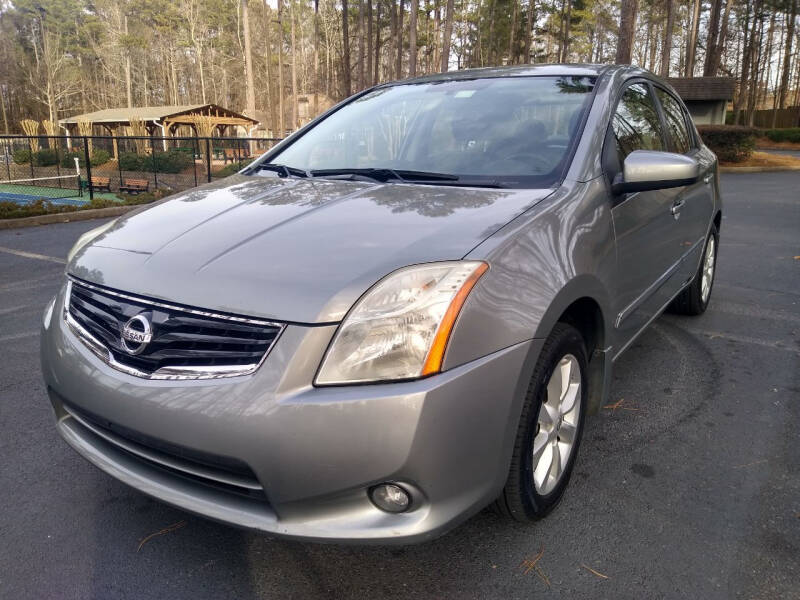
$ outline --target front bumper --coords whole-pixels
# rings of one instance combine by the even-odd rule
[[[524,342],[424,380],[391,384],[317,388],[309,384],[336,327],[288,327],[260,369],[252,375],[219,381],[148,381],[113,370],[88,350],[63,323],[63,291],[44,325],[42,336],[42,368],[61,434],[72,447],[98,467],[122,481],[160,500],[214,519],[283,536],[317,540],[408,543],[434,537],[479,510],[497,496],[505,481],[527,377],[526,373],[540,348],[538,339]],[[412,510],[399,514],[384,513],[372,505],[366,492],[372,485],[387,481],[398,482],[413,494]]]

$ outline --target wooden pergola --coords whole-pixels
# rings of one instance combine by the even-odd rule
[[[130,126],[132,118],[144,122],[149,135],[173,136],[177,127],[183,125],[191,127],[195,135],[198,135],[195,122],[198,117],[203,117],[211,120],[221,138],[225,135],[230,126],[242,126],[248,133],[260,122],[244,115],[214,104],[197,105],[141,107],[105,109],[77,115],[59,120],[59,125],[71,135],[77,135],[79,122],[89,122],[94,126],[100,126],[106,129],[109,135],[118,135],[118,128]]]

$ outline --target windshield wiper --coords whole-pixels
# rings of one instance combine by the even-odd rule
[[[314,176],[309,171],[285,165],[272,163],[263,163],[255,165],[256,171],[263,170],[268,170],[277,172],[280,176],[285,178],[292,177],[310,178]]]
[[[368,178],[383,183],[393,179],[401,182],[412,183],[443,181],[455,181],[459,179],[458,176],[449,174],[408,170],[397,170],[389,168],[341,168],[339,169],[329,169],[311,170],[310,175],[317,177],[333,177],[343,175],[359,176]]]

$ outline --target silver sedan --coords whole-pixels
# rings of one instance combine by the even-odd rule
[[[232,177],[179,194],[85,234],[70,253],[64,286],[45,311],[42,335],[42,368],[60,433],[75,450],[109,474],[158,499],[211,518],[281,536],[318,540],[409,543],[437,536],[491,503],[514,520],[534,521],[555,508],[568,485],[586,419],[607,397],[615,362],[643,330],[667,308],[690,315],[704,312],[712,290],[721,214],[716,157],[702,143],[681,100],[667,84],[639,68],[547,65],[463,71],[377,86],[344,101]]]

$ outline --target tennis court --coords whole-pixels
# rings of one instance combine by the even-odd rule
[[[54,205],[62,205],[81,206],[89,202],[89,196],[83,192],[77,176],[71,175],[69,176],[46,177],[42,178],[0,181],[0,202],[9,201],[21,205],[31,204],[41,199],[46,200]],[[119,200],[114,193],[99,193],[95,192],[94,196],[106,199]]]

